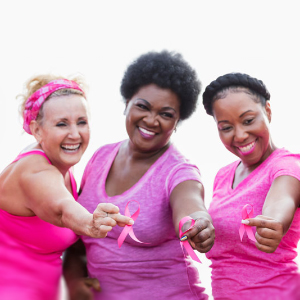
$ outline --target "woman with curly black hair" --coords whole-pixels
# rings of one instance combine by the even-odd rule
[[[270,95],[263,82],[246,74],[236,73],[231,73],[220,77],[208,85],[203,95],[203,103],[207,113],[213,116],[217,124],[220,138],[225,147],[240,159],[220,170],[215,179],[213,197],[209,210],[216,228],[216,238],[214,248],[206,255],[212,262],[212,287],[214,299],[249,300],[258,299],[271,300],[300,300],[300,274],[295,260],[297,244],[300,238],[300,155],[291,153],[283,148],[277,148],[271,138],[269,126],[271,119]],[[253,230],[256,229],[255,236]]]
[[[207,299],[200,284],[198,273],[192,259],[188,254],[195,255],[192,248],[203,253],[210,250],[214,241],[214,227],[203,203],[204,193],[198,168],[187,161],[170,141],[171,136],[180,121],[188,118],[195,110],[201,86],[195,72],[180,55],[164,51],[159,53],[153,52],[142,55],[128,67],[121,84],[121,92],[125,101],[126,127],[129,139],[118,143],[101,147],[94,155],[86,167],[81,186],[82,191],[79,202],[90,211],[100,202],[110,202],[119,206],[121,212],[131,209],[130,215],[136,211],[135,223],[131,228],[127,226],[129,236],[118,230],[111,230],[105,243],[82,237],[87,253],[87,266],[89,276],[99,279],[102,291],[94,293],[95,299],[181,299]],[[70,251],[66,261],[66,275],[70,289],[79,285],[72,271],[74,257]]]

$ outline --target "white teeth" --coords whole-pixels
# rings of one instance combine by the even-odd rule
[[[77,145],[62,145],[62,148],[69,150],[74,150],[78,148],[79,148],[80,144],[75,144]]]
[[[146,134],[151,135],[155,135],[155,133],[147,130],[143,128],[139,127],[139,130]]]
[[[238,148],[242,151],[240,152],[247,152],[254,146],[255,142],[252,142],[252,143],[244,147],[240,147]]]

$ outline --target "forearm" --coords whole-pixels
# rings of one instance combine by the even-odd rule
[[[74,200],[72,201],[66,201],[62,204],[61,209],[61,219],[60,217],[61,226],[69,228],[79,235],[90,235],[91,233],[92,228],[93,224],[93,215],[86,210],[85,208],[75,201]]]
[[[86,258],[85,249],[83,244],[81,240],[78,240],[77,242],[66,250],[63,256],[63,274],[68,285],[73,281],[76,279],[82,278],[87,276]]]

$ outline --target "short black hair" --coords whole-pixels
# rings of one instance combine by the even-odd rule
[[[140,56],[128,66],[123,77],[120,90],[125,102],[133,97],[140,88],[150,84],[155,84],[161,88],[169,89],[177,95],[180,101],[180,120],[184,120],[191,116],[196,109],[199,94],[201,90],[201,84],[194,69],[183,59],[181,54],[165,51],[159,52],[149,52]]]
[[[219,77],[215,80],[210,83],[206,88],[203,94],[203,104],[207,114],[213,115],[212,107],[213,103],[216,99],[216,95],[225,90],[229,88],[236,88],[243,87],[249,90],[252,94],[256,96],[263,105],[265,106],[266,100],[270,100],[270,94],[265,85],[261,80],[255,78],[243,73],[229,73]]]

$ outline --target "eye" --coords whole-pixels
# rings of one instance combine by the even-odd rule
[[[68,126],[65,124],[67,123],[62,122],[60,122],[55,125],[58,127]]]
[[[143,104],[139,103],[137,104],[136,105],[136,106],[144,110],[148,110],[148,107]]]
[[[166,118],[173,118],[173,114],[167,112],[163,112],[162,114],[161,112],[161,116],[165,117]]]
[[[227,132],[231,130],[232,127],[230,126],[225,126],[221,128],[218,129],[221,131]]]
[[[250,118],[252,119],[248,119],[244,121],[245,126],[246,125],[249,125],[253,122],[254,118]]]
[[[87,121],[83,120],[80,121],[76,124],[79,125],[86,125],[87,123]]]

